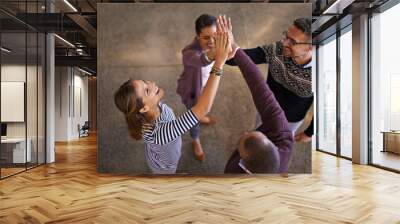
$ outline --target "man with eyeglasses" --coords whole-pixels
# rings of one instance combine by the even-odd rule
[[[215,49],[214,37],[217,31],[216,24],[216,17],[207,14],[203,14],[196,19],[195,24],[196,35],[192,42],[182,50],[182,55],[184,70],[178,81],[177,93],[180,95],[183,103],[186,107],[188,109],[192,108],[196,103],[207,81],[214,63]],[[204,161],[205,155],[200,142],[200,128],[198,124],[190,130],[190,134],[193,140],[192,144],[194,154],[197,160]],[[213,125],[216,121],[211,117],[207,116],[203,119],[199,123]]]
[[[260,64],[265,63],[269,64],[269,68],[267,82],[280,105],[284,111],[290,127],[293,133],[299,128],[303,121],[307,112],[313,103],[311,64],[312,56],[312,49],[311,20],[307,18],[299,18],[294,21],[287,31],[283,32],[282,39],[274,43],[265,45],[250,49],[244,49],[245,53],[250,57],[255,64]],[[296,135],[296,141],[306,142],[310,141],[313,134],[313,120],[305,131]],[[235,60],[230,60],[225,63],[231,65],[236,65]]]

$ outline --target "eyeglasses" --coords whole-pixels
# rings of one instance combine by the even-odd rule
[[[311,43],[301,42],[297,42],[291,38],[290,38],[286,35],[288,34],[287,31],[284,31],[282,34],[282,42],[286,41],[290,46],[294,46],[304,44],[313,44]]]
[[[247,169],[244,164],[244,161],[241,159],[240,159],[238,164],[240,168],[244,170],[247,174],[252,174],[252,172]]]

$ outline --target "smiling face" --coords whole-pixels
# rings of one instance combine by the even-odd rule
[[[215,25],[210,25],[212,26],[209,26],[202,28],[200,33],[197,36],[200,46],[203,50],[208,50],[214,47],[215,42],[214,37],[216,33],[217,29]]]
[[[283,44],[283,53],[285,57],[290,57],[294,58],[296,62],[300,64],[307,61],[311,60],[312,52],[312,45],[310,44],[292,44],[295,43],[310,43],[311,41],[309,36],[301,30],[299,29],[294,25],[293,25],[288,28],[288,29],[286,37],[284,37],[282,42]]]
[[[136,96],[142,99],[144,105],[142,109],[140,109],[140,113],[144,113],[151,112],[157,109],[160,101],[164,96],[164,90],[158,87],[154,82],[142,80],[134,80],[133,79],[132,84],[134,87]]]

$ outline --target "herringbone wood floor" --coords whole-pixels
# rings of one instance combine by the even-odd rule
[[[294,175],[284,178],[279,176],[235,177],[137,177],[125,175],[106,175],[96,173],[96,139],[91,137],[67,144],[58,144],[56,152],[57,163],[40,167],[7,179],[0,181],[0,223],[219,223],[368,223],[377,224],[400,223],[400,175],[375,168],[366,166],[353,165],[348,161],[317,152],[313,153],[313,175]]]

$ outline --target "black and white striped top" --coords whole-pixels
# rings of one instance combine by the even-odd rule
[[[146,150],[146,157],[148,165],[154,170],[167,170],[176,169],[179,161],[181,148],[181,135],[189,130],[198,123],[198,120],[194,114],[189,108],[182,116],[176,118],[171,108],[170,108],[164,103],[159,103],[160,115],[153,124],[147,123],[143,125],[142,134],[144,140],[146,144],[145,148]]]

